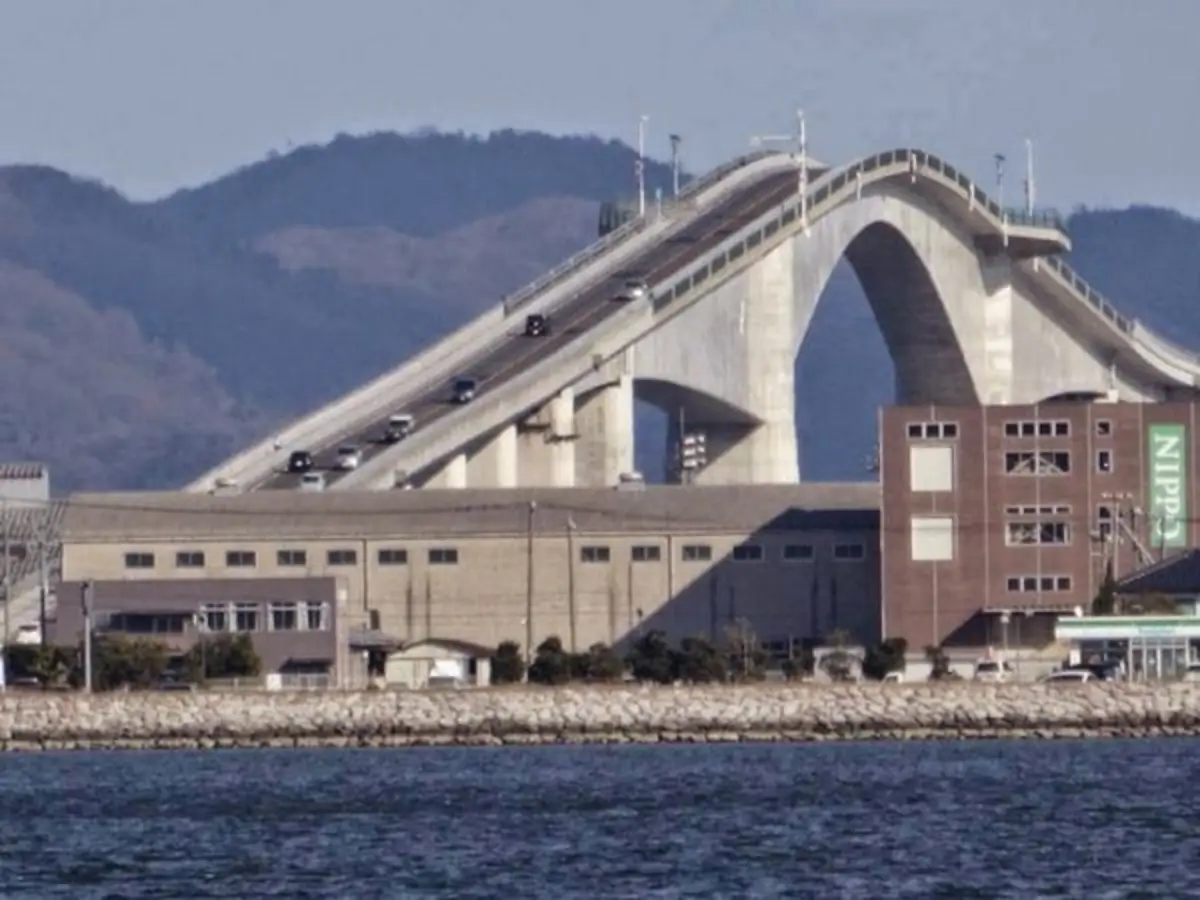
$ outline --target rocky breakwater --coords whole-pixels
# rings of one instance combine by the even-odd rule
[[[13,693],[0,697],[0,745],[9,750],[108,747],[399,746],[571,743],[782,741],[1020,737],[1128,736],[1200,734],[1200,685],[984,685],[966,682],[950,684],[761,685],[749,686],[515,688],[432,692],[226,693],[128,693],[91,696]]]

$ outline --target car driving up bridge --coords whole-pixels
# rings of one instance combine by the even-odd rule
[[[1057,217],[1004,210],[967,175],[930,153],[901,147],[836,166],[820,164],[802,154],[762,152],[736,159],[703,177],[666,203],[652,205],[571,259],[394,370],[298,421],[198,478],[185,490],[373,490],[419,487],[604,486],[632,477],[634,398],[641,398],[671,413],[673,447],[686,437],[704,442],[703,464],[688,474],[698,484],[794,483],[801,478],[795,419],[794,363],[830,273],[847,258],[862,285],[895,364],[898,404],[1023,404],[1074,393],[1148,402],[1194,396],[1200,377],[1200,358],[1117,311],[1061,260],[1071,241]],[[388,432],[403,418],[404,436]]]

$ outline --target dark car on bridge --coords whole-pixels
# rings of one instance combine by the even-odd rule
[[[287,468],[290,473],[305,473],[311,471],[314,467],[315,463],[312,455],[309,451],[303,450],[299,450],[291,453],[288,460]]]
[[[452,398],[455,403],[462,404],[468,403],[476,398],[478,387],[478,380],[472,377],[460,376],[454,380],[452,387]]]
[[[524,334],[528,337],[540,337],[548,335],[550,330],[550,325],[548,317],[543,314],[531,314],[526,317],[525,322]]]

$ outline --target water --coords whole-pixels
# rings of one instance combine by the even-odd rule
[[[478,749],[45,754],[0,758],[0,897],[6,898],[511,898],[900,898],[1179,897],[1200,895],[1200,829],[1194,817],[1193,786],[1200,782],[1200,741],[593,747]]]

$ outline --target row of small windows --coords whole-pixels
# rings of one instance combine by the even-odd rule
[[[276,565],[280,567],[305,567],[309,564],[307,551],[298,549],[281,549],[276,552]],[[257,552],[244,550],[232,550],[225,553],[225,566],[229,568],[252,568],[258,565]],[[127,552],[124,557],[125,569],[153,569],[157,563],[155,553],[141,551]],[[353,566],[358,564],[358,550],[348,549],[331,549],[326,552],[326,566]],[[408,551],[402,548],[382,548],[377,551],[377,563],[382,566],[407,565],[409,560]],[[455,565],[459,561],[457,548],[448,547],[429,549],[427,557],[429,565]],[[175,568],[203,568],[206,564],[206,554],[202,551],[180,551],[175,554]]]
[[[764,547],[753,542],[734,546],[731,555],[733,560],[739,562],[759,562],[766,558]],[[608,545],[585,545],[580,548],[579,557],[582,563],[610,563],[613,556]],[[307,551],[298,549],[281,549],[276,552],[276,564],[280,567],[305,567],[309,564]],[[681,560],[691,562],[708,562],[713,560],[713,547],[707,544],[684,544],[681,549]],[[253,568],[258,564],[256,551],[232,550],[225,553],[225,566],[231,568]],[[380,548],[377,552],[377,563],[381,566],[403,566],[409,563],[408,550],[401,548]],[[783,561],[796,562],[812,560],[815,555],[813,546],[806,544],[787,544],[780,549]],[[125,554],[125,568],[130,569],[153,569],[157,563],[155,553],[134,550]],[[326,566],[357,566],[358,550],[348,549],[331,549],[326,552]],[[857,543],[834,544],[833,555],[835,560],[851,561],[865,559],[865,546]],[[456,565],[460,561],[457,548],[429,548],[427,557],[429,565]],[[661,562],[663,549],[658,545],[636,545],[631,548],[631,562]],[[203,568],[206,564],[206,554],[202,551],[178,551],[175,556],[176,568]]]
[[[950,440],[958,438],[958,424],[953,422],[912,422],[907,425],[907,434],[910,439],[935,440]]]
[[[1009,576],[1006,583],[1007,591],[1031,593],[1036,592],[1070,592],[1072,588],[1072,580],[1070,576],[1054,575],[1030,576]]]
[[[1060,437],[1069,436],[1071,432],[1070,422],[1066,420],[1012,420],[1004,423],[1004,434],[1008,437],[1033,437],[1038,436],[1047,437],[1051,436]]]
[[[329,604],[318,601],[271,601],[264,605],[256,602],[214,603],[205,604],[198,618],[192,613],[117,613],[109,617],[108,626],[109,630],[132,634],[183,634],[198,623],[202,630],[209,632],[306,631],[325,631],[331,628]]]

